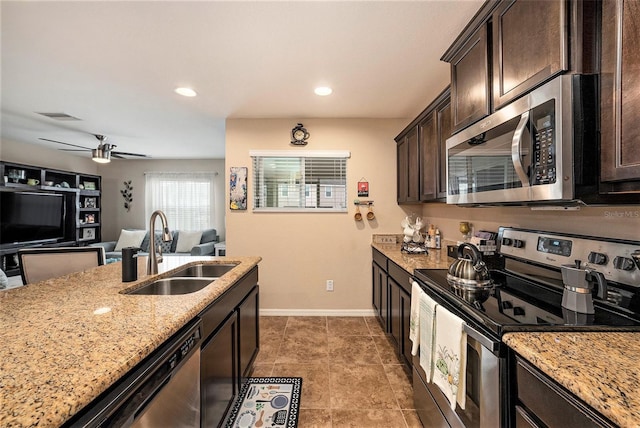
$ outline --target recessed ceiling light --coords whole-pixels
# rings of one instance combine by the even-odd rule
[[[318,87],[314,89],[315,94],[319,95],[320,96],[326,96],[331,94],[332,93],[332,89],[330,87],[322,86],[323,87]]]
[[[194,97],[198,94],[192,89],[187,87],[180,87],[175,89],[175,92],[181,95],[188,97]]]

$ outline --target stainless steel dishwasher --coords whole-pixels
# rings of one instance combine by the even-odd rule
[[[200,381],[200,367],[201,323],[199,319],[187,326],[162,345],[102,397],[96,401],[84,415],[64,425],[78,427],[124,427],[147,428],[167,427],[176,428],[182,427],[189,428],[200,427],[201,412]]]

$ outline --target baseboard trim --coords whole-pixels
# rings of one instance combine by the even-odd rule
[[[354,309],[338,310],[314,309],[260,309],[260,315],[267,316],[343,316],[341,317],[374,316],[376,314],[374,309],[364,309],[358,310]]]

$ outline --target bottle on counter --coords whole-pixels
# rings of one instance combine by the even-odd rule
[[[435,243],[435,247],[436,249],[440,249],[441,247],[441,237],[440,232],[438,228],[436,228],[435,233],[434,239]]]
[[[430,224],[427,235],[427,248],[436,248],[435,237],[436,232],[435,225],[431,224]]]

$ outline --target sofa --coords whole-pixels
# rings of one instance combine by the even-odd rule
[[[173,239],[169,242],[162,242],[161,233],[156,230],[156,245],[162,245],[162,250],[163,256],[205,256],[214,255],[215,251],[215,245],[219,239],[216,229],[206,229],[201,231],[201,236],[197,244],[193,240],[197,233],[186,231],[173,230],[171,232]],[[131,246],[140,248],[142,250],[137,254],[144,255],[149,254],[149,246],[150,236],[149,231],[145,231],[132,229],[123,229],[118,240],[119,241],[107,241],[91,244],[93,246],[99,246],[104,248],[107,260],[122,259],[122,253],[121,248],[131,247]],[[180,234],[182,233],[184,242],[180,243]],[[141,242],[140,238],[143,234],[145,232]],[[185,242],[189,244],[185,247]],[[120,246],[117,245],[120,240]]]

